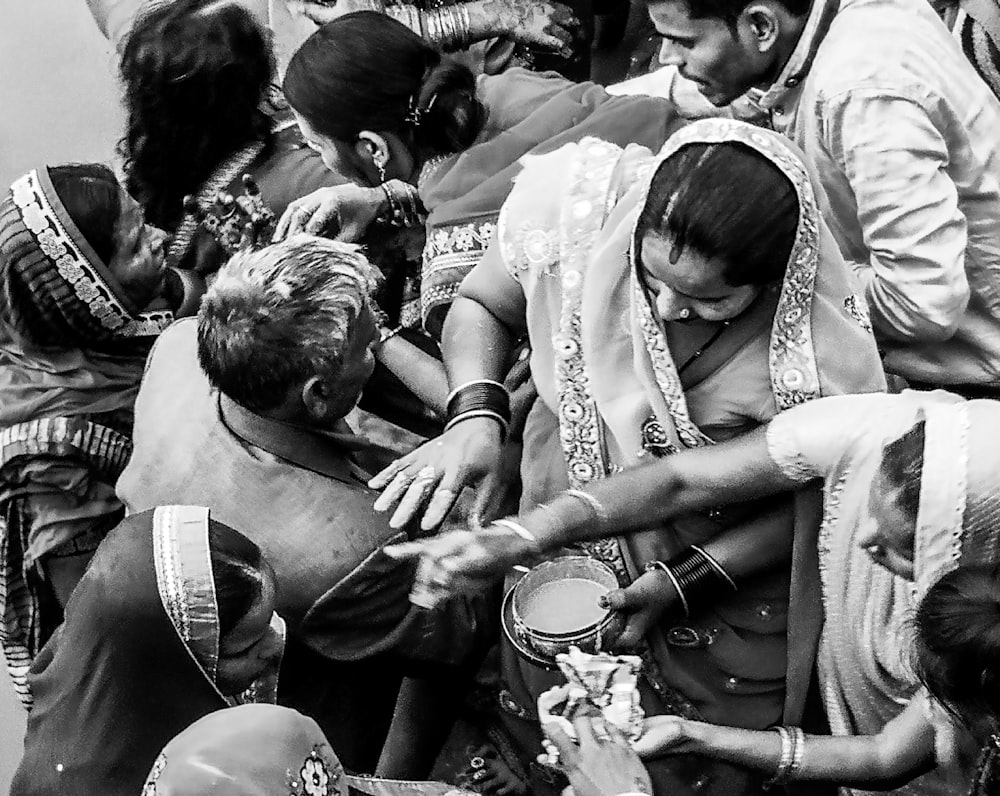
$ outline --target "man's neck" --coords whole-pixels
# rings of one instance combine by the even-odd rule
[[[765,77],[754,87],[766,92],[777,80],[790,61],[803,35],[808,18],[808,14],[799,17],[787,16],[788,23],[779,34],[776,46],[774,64]]]

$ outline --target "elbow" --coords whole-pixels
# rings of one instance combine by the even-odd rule
[[[873,319],[886,337],[905,343],[939,343],[951,339],[959,329],[966,312],[970,297],[968,286],[964,284],[945,294],[939,295],[933,304],[925,299],[921,301],[894,302],[896,307],[879,306],[873,301]]]

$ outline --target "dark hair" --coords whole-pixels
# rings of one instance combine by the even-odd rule
[[[963,566],[943,576],[926,594],[916,611],[914,666],[920,680],[936,699],[971,729],[982,719],[996,720],[1000,715],[1000,567],[994,566]]]
[[[260,548],[244,535],[221,523],[209,520],[209,548],[218,609],[220,638],[224,637],[241,621],[261,595],[263,583],[261,572],[264,560]]]
[[[111,169],[104,164],[72,164],[50,167],[48,172],[53,188],[76,226],[104,264],[109,263],[115,252],[115,231],[121,212],[121,186]]]
[[[678,256],[688,245],[704,257],[722,259],[724,280],[731,286],[764,285],[780,280],[784,275],[795,239],[800,210],[797,194],[790,180],[763,155],[740,143],[729,142],[717,144],[691,144],[683,147],[660,166],[652,180],[647,201],[638,220],[636,236],[637,253],[640,260],[642,239],[651,232],[670,239]]]
[[[925,434],[925,422],[922,418],[901,436],[887,444],[883,449],[880,467],[886,491],[897,493],[896,503],[914,527],[918,516],[924,456]]]
[[[125,162],[128,190],[144,206],[149,222],[170,230],[176,228],[183,214],[183,196],[196,192],[222,161],[253,140],[270,141],[271,120],[260,107],[273,75],[273,61],[265,33],[247,10],[234,3],[215,0],[176,0],[154,5],[137,19],[125,43],[120,63],[127,113],[127,131],[119,147]]]
[[[681,2],[686,6],[689,17],[693,19],[721,19],[733,30],[739,17],[752,0],[649,0],[650,4],[670,2]],[[791,14],[798,17],[802,17],[808,14],[811,6],[811,0],[776,0]]]
[[[486,112],[476,97],[476,81],[468,67],[444,58],[404,25],[383,14],[372,12],[349,13],[319,28],[292,57],[282,85],[288,103],[318,132],[334,140],[353,143],[362,130],[396,133],[422,151],[433,154],[458,152],[470,146],[481,132]],[[419,124],[406,120],[414,108],[420,109]]]

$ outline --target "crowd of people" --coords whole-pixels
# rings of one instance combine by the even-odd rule
[[[446,794],[620,796],[900,793],[927,796],[1000,794],[1000,447],[1000,165],[1000,4],[988,0],[635,0],[634,4],[513,0],[401,3],[363,0],[87,0],[118,56],[125,120],[115,164],[31,164],[0,201],[0,643],[29,725],[11,795]],[[538,699],[566,678],[518,646],[506,600],[526,570],[569,552],[599,561],[619,582],[599,603],[616,618],[601,641],[604,654],[636,654],[643,731],[630,738],[598,712],[543,723]]]

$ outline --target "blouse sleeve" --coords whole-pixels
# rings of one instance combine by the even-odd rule
[[[825,476],[832,471],[851,442],[860,435],[876,427],[896,396],[878,393],[874,394],[832,396],[811,401],[778,414],[769,424],[766,431],[767,446],[770,458],[789,479],[802,483]]]

